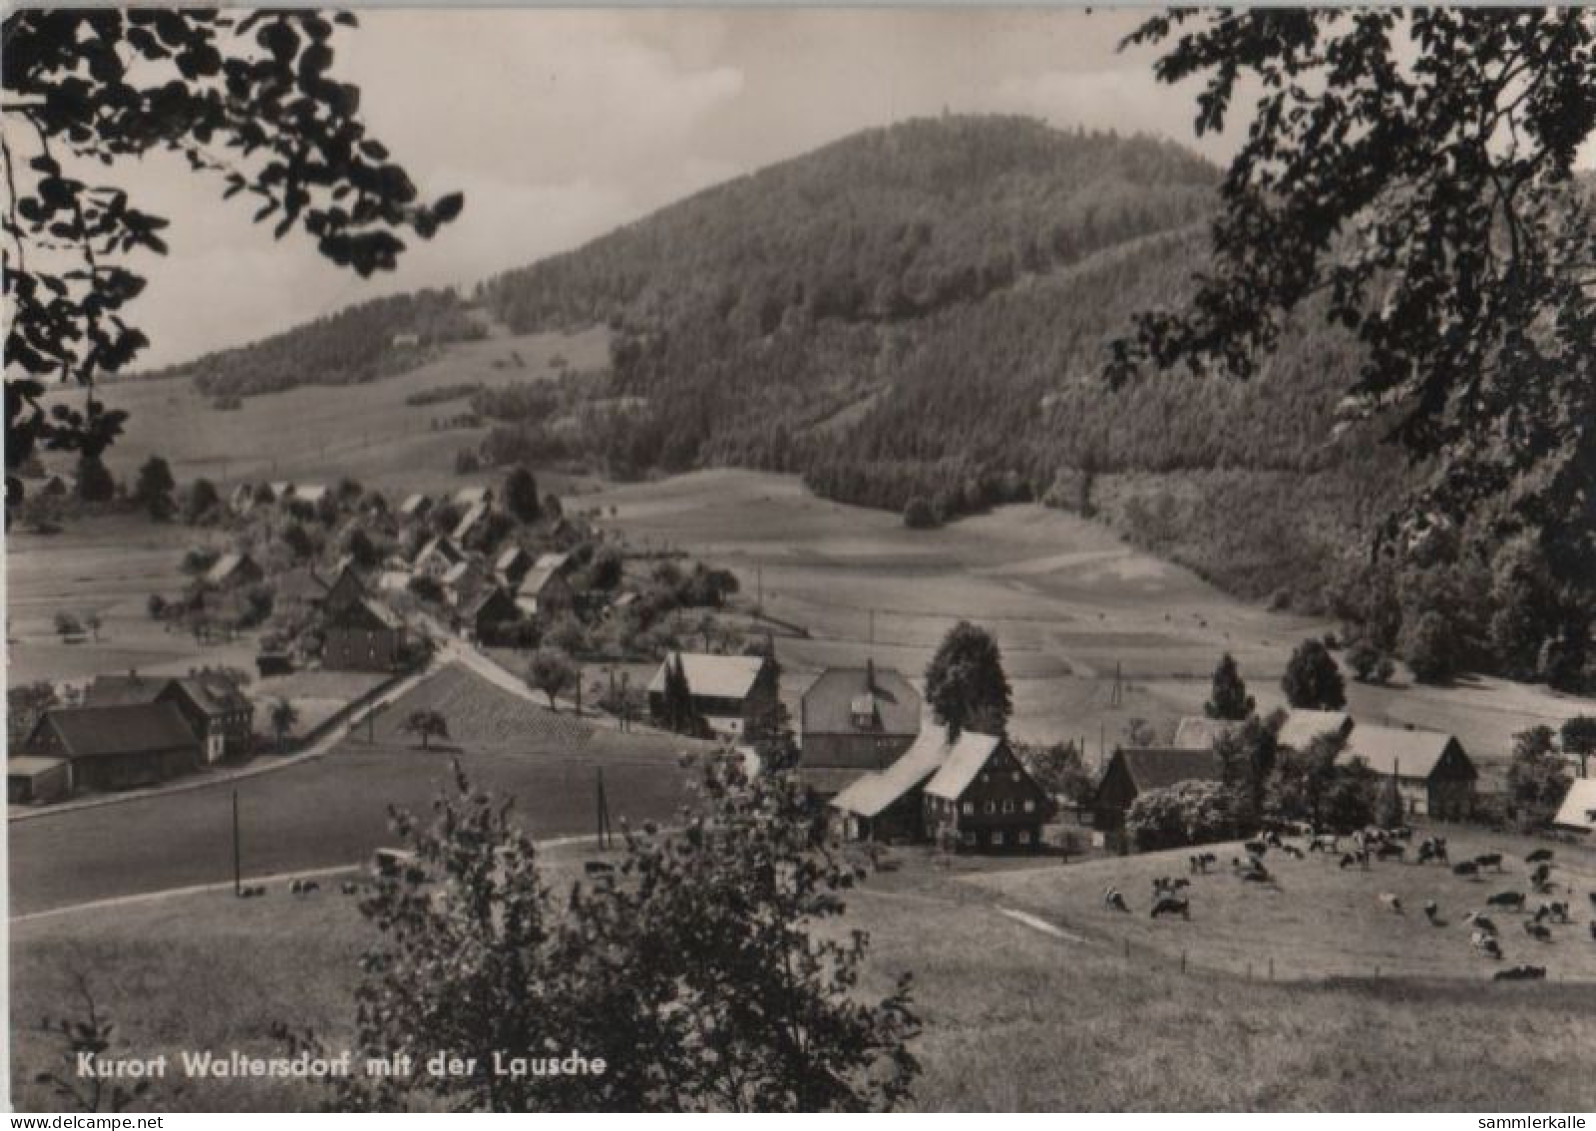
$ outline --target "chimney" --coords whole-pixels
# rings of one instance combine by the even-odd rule
[[[876,680],[873,662],[873,658],[867,657],[866,674],[866,690],[873,695],[876,690]]]

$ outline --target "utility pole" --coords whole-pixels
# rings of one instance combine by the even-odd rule
[[[597,768],[596,790],[597,814],[597,833],[598,845],[601,850],[609,847],[612,842],[612,837],[602,767]]]
[[[762,565],[756,565],[756,603],[755,612],[757,616],[763,616],[763,596],[762,573]]]
[[[241,877],[241,860],[239,806],[239,800],[236,788],[232,793],[232,831],[233,865],[235,888],[235,897],[241,896],[242,892]]]

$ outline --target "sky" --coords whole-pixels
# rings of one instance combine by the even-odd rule
[[[502,10],[366,10],[337,43],[336,74],[361,86],[363,117],[428,198],[463,190],[465,213],[428,244],[413,239],[397,270],[366,282],[322,259],[302,233],[274,243],[268,226],[254,227],[247,195],[223,202],[219,183],[162,154],[116,172],[138,206],[171,218],[168,257],[139,255],[134,265],[150,279],[132,314],[153,342],[136,364],[147,369],[252,340],[370,297],[427,286],[470,285],[495,273],[574,247],[699,189],[800,153],[863,128],[941,112],[1027,114],[1055,124],[1157,133],[1224,157],[1226,139],[1195,143],[1191,91],[1172,91],[1152,80],[1149,53],[1118,53],[1116,44],[1146,13],[1031,9],[803,10]]]

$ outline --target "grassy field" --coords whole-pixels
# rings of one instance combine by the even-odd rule
[[[716,470],[606,490],[589,498],[640,546],[683,549],[737,571],[746,601],[760,593],[771,615],[808,627],[809,639],[779,638],[777,647],[789,684],[800,689],[827,664],[861,664],[867,654],[918,681],[943,633],[961,617],[987,626],[998,636],[1015,696],[1014,734],[1028,740],[1082,739],[1094,756],[1102,738],[1110,751],[1130,718],[1142,718],[1170,734],[1180,715],[1200,714],[1214,664],[1224,650],[1235,655],[1250,689],[1265,710],[1284,704],[1278,683],[1291,649],[1306,636],[1323,634],[1333,625],[1232,600],[1188,571],[1130,548],[1104,526],[1039,506],[1011,506],[936,530],[908,531],[896,515],[819,500],[791,477],[733,470]],[[1504,681],[1479,679],[1444,688],[1349,686],[1350,709],[1363,720],[1451,730],[1487,769],[1506,760],[1515,731],[1596,709],[1596,703]],[[1112,703],[1116,669],[1122,676],[1120,703]]]
[[[949,876],[909,859],[902,873],[877,876],[850,897],[848,915],[835,929],[863,929],[872,937],[863,992],[883,994],[901,971],[912,971],[924,1032],[913,1048],[925,1068],[912,1104],[922,1110],[1589,1110],[1596,1102],[1596,1080],[1584,1063],[1596,1037],[1596,987],[1587,984],[1501,985],[1431,978],[1275,984],[1195,967],[1188,974],[1138,948],[1129,958],[1097,936],[1073,943],[1029,928],[1000,913],[1007,902],[984,883],[966,882],[984,866],[964,862]],[[13,1078],[20,1109],[50,1105],[27,1080],[52,1052],[30,1019],[67,1008],[76,969],[86,973],[99,1006],[118,1022],[118,1053],[145,1055],[184,1048],[277,1052],[270,1028],[279,1020],[314,1028],[335,1048],[348,1037],[357,957],[370,938],[350,899],[328,892],[301,901],[277,891],[257,903],[208,894],[96,913],[91,923],[70,914],[13,925]],[[202,1110],[303,1108],[316,1102],[315,1089],[304,1085],[194,1081],[161,1106]],[[553,865],[559,885],[574,873],[571,855]],[[1004,866],[1003,882],[1020,882],[1031,873]],[[1047,865],[1048,876],[1096,867]]]
[[[515,798],[517,814],[536,838],[588,833],[594,828],[597,772],[601,767],[612,820],[670,819],[688,799],[687,782],[676,754],[692,742],[594,728],[582,741],[571,741],[563,725],[539,730],[530,723],[538,709],[476,678],[447,668],[399,700],[380,719],[376,745],[368,744],[363,728],[326,756],[226,786],[210,787],[14,823],[10,829],[10,899],[13,914],[231,879],[231,792],[236,787],[240,803],[245,873],[263,875],[362,862],[379,846],[391,843],[387,817],[389,805],[425,812],[457,758],[474,781]],[[451,744],[424,752],[416,738],[389,730],[416,707],[443,705],[457,734]],[[525,708],[527,724],[497,739],[498,722]]]
[[[1125,947],[1176,968],[1183,953],[1194,967],[1263,979],[1272,967],[1279,980],[1392,977],[1486,980],[1499,965],[1473,953],[1464,916],[1471,910],[1485,911],[1488,895],[1514,890],[1530,894],[1523,856],[1546,842],[1455,829],[1448,838],[1454,860],[1486,852],[1506,853],[1505,874],[1467,880],[1438,865],[1372,863],[1369,870],[1339,868],[1336,858],[1314,853],[1301,862],[1270,852],[1267,862],[1278,883],[1272,886],[1244,883],[1231,874],[1227,861],[1243,854],[1239,844],[1215,846],[1222,864],[1208,875],[1190,877],[1191,920],[1150,918],[1152,879],[1187,875],[1187,852],[1100,859],[1066,867],[986,874],[972,880],[1002,902],[1114,949]],[[1586,926],[1596,912],[1585,893],[1596,890],[1596,852],[1589,847],[1558,846],[1554,879],[1563,887],[1547,898],[1570,901],[1574,923],[1552,926],[1553,941],[1539,943],[1522,931],[1522,914],[1489,912],[1500,929],[1505,964],[1529,963],[1546,967],[1551,980],[1596,983],[1596,943]],[[1108,885],[1124,892],[1131,914],[1104,909],[1102,895]],[[1386,891],[1401,897],[1405,913],[1395,915],[1377,899]],[[1439,904],[1440,927],[1428,922],[1421,908],[1430,899]],[[1530,895],[1531,909],[1543,898]]]
[[[453,344],[439,359],[411,371],[364,385],[298,387],[284,392],[245,399],[240,410],[216,411],[186,378],[119,382],[104,388],[100,398],[109,406],[130,412],[125,433],[109,451],[105,461],[117,478],[131,478],[140,464],[152,454],[166,458],[180,484],[203,475],[222,485],[245,480],[301,479],[331,483],[346,475],[388,492],[437,488],[452,475],[454,453],[478,440],[485,430],[433,431],[430,422],[469,411],[463,400],[414,407],[404,402],[410,394],[440,386],[477,382],[494,387],[548,378],[560,371],[548,363],[561,354],[575,371],[607,366],[608,333],[600,329],[574,334],[498,335],[476,342]],[[524,369],[507,364],[513,351],[522,357]],[[67,400],[80,394],[62,390],[53,396]]]

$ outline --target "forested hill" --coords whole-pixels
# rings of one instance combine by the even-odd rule
[[[801,473],[823,495],[896,510],[922,499],[934,520],[1021,498],[1092,507],[1092,479],[1113,472],[1210,473],[1228,481],[1202,497],[1120,499],[1131,512],[1110,514],[1127,533],[1249,595],[1270,592],[1286,577],[1319,589],[1329,563],[1352,552],[1361,518],[1400,475],[1391,457],[1357,436],[1330,443],[1336,402],[1356,361],[1348,344],[1322,333],[1289,339],[1267,379],[1244,384],[1169,375],[1115,395],[1099,379],[1105,339],[1124,330],[1132,311],[1179,300],[1201,256],[1219,172],[1183,147],[1147,138],[1060,131],[1026,118],[952,117],[875,129],[701,193],[577,250],[485,282],[478,296],[518,331],[608,324],[614,331],[612,393],[629,411],[587,414],[582,431],[587,451],[622,476],[726,462]],[[1291,516],[1239,522],[1215,504]],[[535,435],[536,418],[515,422]]]

